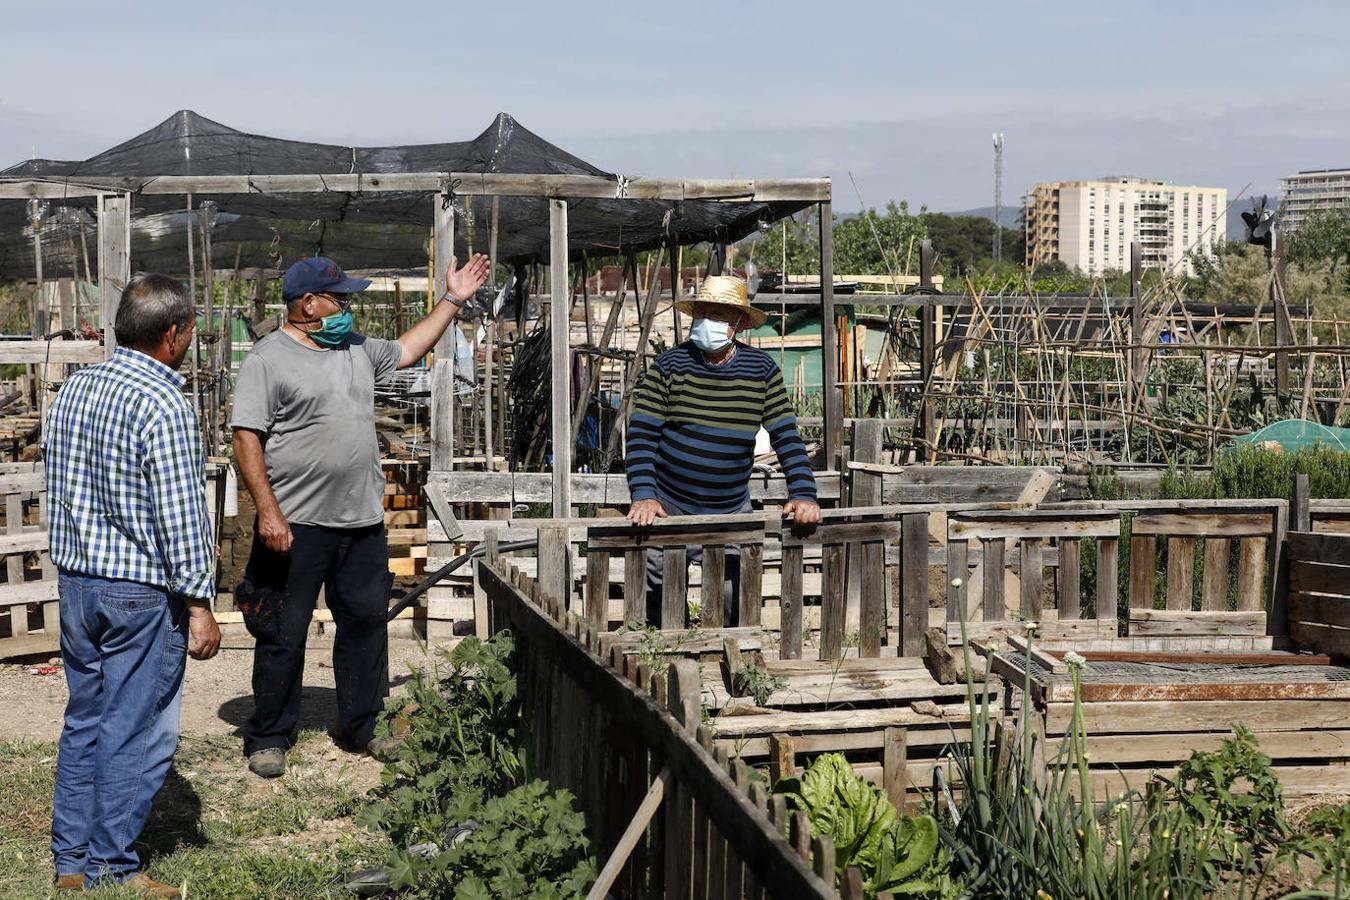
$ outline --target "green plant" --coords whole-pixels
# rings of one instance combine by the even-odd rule
[[[836,851],[835,865],[840,878],[848,868],[856,866],[863,874],[866,894],[873,897],[879,890],[900,894],[931,893],[935,884],[921,876],[933,860],[939,842],[936,822],[928,816],[900,817],[883,792],[857,775],[843,754],[829,753],[820,755],[802,775],[780,779],[774,786],[775,792],[784,795],[792,807],[806,812],[814,833],[831,837]]]
[[[581,814],[573,810],[570,792],[551,793],[545,781],[523,782],[526,764],[519,746],[520,717],[513,637],[502,631],[486,642],[466,637],[429,673],[415,672],[407,700],[387,710],[379,725],[380,733],[403,734],[403,748],[398,760],[385,767],[377,797],[360,816],[364,824],[386,831],[396,848],[387,866],[393,883],[429,896],[467,898],[501,896],[581,897],[594,874]]]
[[[460,795],[452,798],[445,811],[450,817],[475,824],[467,835],[429,858],[404,850],[396,851],[389,869],[392,886],[434,896],[470,900],[527,896],[541,898],[582,897],[596,875],[595,862],[587,856],[588,844],[583,816],[572,808],[573,796],[567,791],[551,793],[546,783],[535,779],[499,797],[480,802],[474,796]]]
[[[772,694],[785,688],[788,684],[785,679],[773,675],[750,659],[746,659],[737,672],[733,674],[733,680],[738,690],[749,693],[757,706],[766,706]]]
[[[968,879],[964,887],[970,896],[1116,898],[1120,900],[1258,896],[1268,876],[1288,861],[1288,852],[1277,848],[1284,835],[1278,813],[1279,791],[1266,759],[1243,731],[1214,754],[1195,754],[1175,781],[1149,783],[1141,792],[1128,786],[1117,796],[1103,797],[1092,777],[1081,699],[1082,657],[1067,652],[1074,697],[1070,727],[1057,752],[1044,761],[1024,703],[1014,723],[991,713],[988,686],[977,695],[973,680],[966,678],[971,721],[971,742],[953,742],[948,751],[965,789],[955,817],[939,816],[939,835],[951,855],[954,875]],[[1024,661],[1023,697],[1030,697],[1030,639]],[[966,642],[967,672],[972,671]],[[1254,792],[1239,789],[1251,783]]]

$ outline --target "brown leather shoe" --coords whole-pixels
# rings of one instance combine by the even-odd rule
[[[85,876],[82,874],[68,874],[58,876],[55,883],[56,890],[61,891],[82,891],[84,887]]]
[[[139,872],[123,882],[124,886],[138,890],[151,897],[160,898],[181,898],[180,889],[154,881],[143,872]]]

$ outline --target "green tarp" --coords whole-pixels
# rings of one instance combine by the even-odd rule
[[[1337,450],[1350,451],[1350,428],[1332,427],[1301,419],[1289,419],[1273,423],[1253,433],[1235,438],[1234,444],[1255,444],[1274,442],[1284,449],[1293,452],[1316,445]]]

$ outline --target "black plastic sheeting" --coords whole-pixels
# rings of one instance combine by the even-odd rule
[[[84,161],[29,160],[1,171],[0,175],[63,178],[91,176],[343,174],[445,171],[521,174],[569,174],[618,178],[551,144],[502,113],[488,129],[471,141],[369,148],[300,142],[243,133],[184,109],[139,136]],[[327,255],[349,269],[425,270],[434,194],[328,192],[300,194],[195,195],[193,204],[208,211],[215,267],[256,266],[283,268],[305,255]],[[568,201],[570,252],[596,256],[653,248],[667,243],[730,242],[812,204],[580,199]],[[188,272],[186,196],[137,194],[133,200],[132,270]],[[44,275],[53,277],[84,273],[86,255],[92,272],[98,269],[92,198],[49,200],[42,227]],[[549,240],[546,198],[500,197],[498,255],[502,262],[547,261]],[[0,200],[0,280],[34,277],[35,266],[27,200]],[[492,198],[456,196],[456,250],[488,251]]]

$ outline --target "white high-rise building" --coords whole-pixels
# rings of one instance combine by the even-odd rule
[[[1281,210],[1279,224],[1280,233],[1287,236],[1293,234],[1307,217],[1317,211],[1350,206],[1350,168],[1302,171],[1294,175],[1282,178]]]
[[[1025,198],[1026,258],[1032,266],[1055,259],[1092,275],[1130,268],[1130,242],[1138,241],[1144,266],[1176,273],[1189,272],[1188,251],[1210,252],[1215,245],[1226,240],[1226,188],[1173,185],[1162,181],[1124,177],[1106,177],[1098,180],[1038,183]]]

